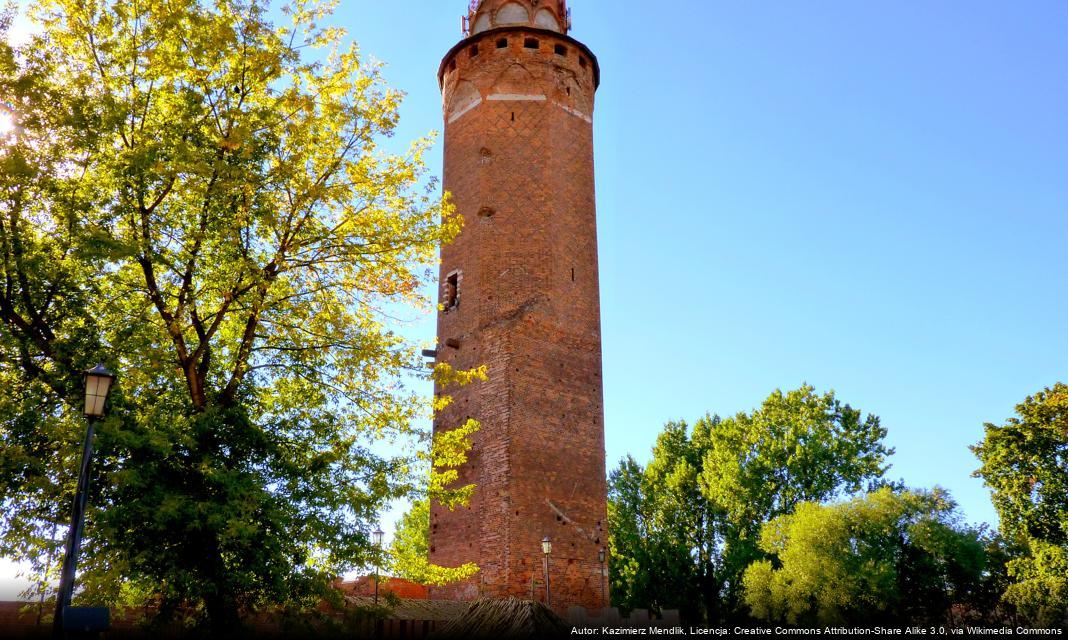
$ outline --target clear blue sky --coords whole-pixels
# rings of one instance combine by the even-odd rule
[[[970,475],[977,465],[967,446],[981,440],[984,421],[1003,421],[1027,394],[1068,377],[1068,254],[1068,37],[1068,4],[1059,0],[900,2],[895,0],[754,2],[709,0],[669,2],[573,0],[574,36],[592,47],[603,67],[595,121],[608,466],[629,452],[644,461],[663,422],[752,409],[775,388],[794,388],[806,381],[882,418],[896,451],[890,475],[917,487],[944,486],[972,522],[996,521],[986,490]],[[387,63],[386,79],[408,93],[396,145],[442,126],[435,72],[441,56],[457,41],[465,0],[344,0],[335,19],[367,53]],[[430,319],[405,331],[428,341],[434,338]],[[440,148],[431,155],[434,173],[440,175]]]
[[[881,419],[896,450],[890,475],[917,487],[944,486],[972,522],[997,522],[986,489],[969,475],[978,466],[967,446],[981,440],[983,422],[1002,422],[1027,395],[1068,377],[1068,116],[1068,2],[1031,0],[1021,3],[963,0],[911,4],[888,0],[754,3],[740,1],[620,2],[573,0],[574,36],[590,46],[603,67],[595,123],[608,466],[629,452],[644,461],[663,422],[752,409],[775,388],[794,388],[806,381]],[[435,72],[441,56],[456,42],[465,1],[378,2],[346,0],[337,17],[367,53],[388,63],[387,80],[408,92],[399,137],[405,139],[442,126]]]

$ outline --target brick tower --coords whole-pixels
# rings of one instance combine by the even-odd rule
[[[439,70],[445,121],[444,184],[466,222],[458,240],[443,248],[440,279],[443,310],[438,319],[438,360],[460,368],[488,365],[489,381],[453,391],[454,403],[440,418],[434,429],[451,429],[470,416],[483,424],[460,481],[478,485],[470,506],[452,512],[436,504],[431,509],[430,561],[448,567],[476,561],[482,573],[469,583],[434,589],[434,598],[472,599],[482,595],[530,597],[533,577],[536,599],[544,599],[542,539],[552,539],[549,569],[553,608],[602,607],[602,579],[598,551],[607,546],[605,461],[592,128],[594,94],[600,80],[597,60],[585,45],[568,36],[569,18],[565,0],[474,0],[464,21],[465,37],[445,55]]]

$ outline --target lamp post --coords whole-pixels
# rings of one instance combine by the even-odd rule
[[[600,574],[601,598],[602,610],[607,606],[605,599],[605,571],[606,549],[602,546],[598,551],[598,560],[600,564]]]
[[[547,607],[551,607],[551,593],[549,571],[549,558],[552,548],[552,543],[550,538],[547,536],[541,541],[544,560],[545,594]]]
[[[379,561],[376,553],[375,562],[375,580],[374,603],[377,607],[378,602],[379,582]],[[375,547],[379,550],[381,550],[384,533],[378,526],[372,534]]]
[[[53,624],[53,637],[61,638],[64,630],[63,621],[65,611],[70,605],[74,587],[74,581],[83,530],[84,518],[88,497],[95,423],[105,415],[105,405],[110,390],[115,379],[115,375],[106,369],[101,363],[85,373],[85,387],[84,414],[87,420],[87,426],[76,494],[73,505],[71,523],[68,533],[60,582],[57,594],[56,607]]]

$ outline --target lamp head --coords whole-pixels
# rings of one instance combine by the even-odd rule
[[[85,397],[84,412],[87,417],[103,417],[107,398],[116,376],[105,368],[101,363],[95,367],[85,372]]]

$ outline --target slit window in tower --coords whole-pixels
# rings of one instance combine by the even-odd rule
[[[479,55],[479,49],[477,43],[476,45],[472,45],[470,49],[470,57],[475,57]]]
[[[459,272],[454,272],[447,276],[446,280],[444,296],[444,307],[446,311],[457,307],[459,303]]]
[[[535,38],[526,38],[524,42],[524,47],[528,49],[539,49],[539,41]]]
[[[558,44],[554,47],[555,54],[563,56],[567,56],[567,49],[564,45]]]
[[[508,44],[508,42],[507,38],[502,38],[497,40],[496,47],[499,49],[507,48]]]
[[[580,56],[579,58],[580,66],[584,68],[588,65],[586,58],[584,56]]]

